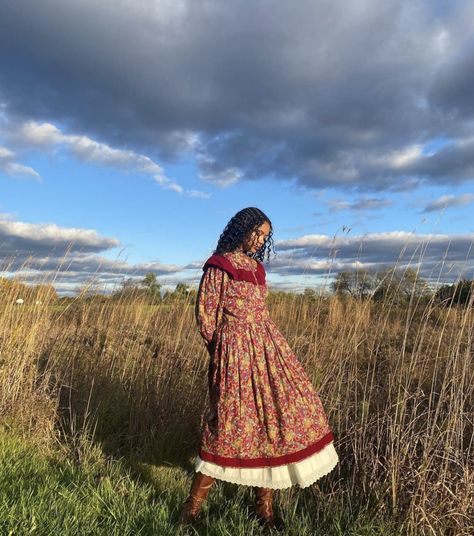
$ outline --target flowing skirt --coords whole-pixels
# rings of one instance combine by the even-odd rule
[[[244,485],[282,489],[297,484],[301,487],[308,486],[332,470],[339,461],[334,445],[334,438],[320,399],[300,362],[273,321],[268,317],[262,322],[254,324],[226,315],[218,329],[216,342],[209,365],[209,401],[201,421],[201,444],[195,460],[195,471],[223,480]]]

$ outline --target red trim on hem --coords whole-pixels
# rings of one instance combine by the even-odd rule
[[[251,468],[271,466],[277,466],[297,462],[317,452],[335,439],[331,431],[315,443],[301,450],[294,453],[273,457],[265,457],[246,459],[226,457],[206,452],[199,448],[199,457],[203,460],[227,467],[243,467]]]
[[[257,260],[258,265],[256,272],[249,270],[234,267],[230,260],[222,255],[215,254],[208,258],[202,268],[204,272],[207,266],[216,266],[228,272],[232,279],[239,281],[245,281],[260,285],[265,285],[265,270],[263,264]]]

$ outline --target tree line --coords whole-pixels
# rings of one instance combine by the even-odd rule
[[[369,299],[378,302],[387,300],[395,304],[405,304],[414,299],[433,299],[441,305],[450,306],[454,305],[463,306],[473,303],[474,280],[463,279],[451,284],[444,284],[434,288],[412,268],[401,269],[396,267],[388,267],[374,273],[364,269],[338,272],[329,287],[335,295],[361,300]],[[178,283],[173,291],[167,290],[162,293],[162,286],[153,272],[147,272],[142,280],[137,281],[132,278],[125,278],[118,289],[107,295],[95,292],[92,288],[84,287],[80,289],[75,297],[58,297],[56,290],[52,284],[41,284],[30,286],[16,280],[0,277],[0,302],[13,302],[29,304],[40,304],[68,302],[79,299],[94,302],[115,301],[119,302],[140,301],[150,304],[169,303],[185,299],[194,302],[197,295],[197,290],[184,283]],[[303,295],[312,298],[316,296],[316,289],[306,288]],[[276,291],[272,294],[282,294]]]
[[[473,296],[474,280],[463,279],[451,284],[443,284],[434,289],[414,268],[403,269],[395,267],[387,267],[375,273],[365,269],[360,269],[339,272],[331,284],[331,289],[336,295],[349,296],[358,300],[370,299],[377,302],[388,300],[395,304],[405,304],[414,299],[433,299],[440,304],[448,306],[455,305],[462,306],[472,304]]]

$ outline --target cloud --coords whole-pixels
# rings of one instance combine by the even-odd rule
[[[340,200],[331,200],[327,203],[329,207],[331,212],[336,212],[344,210],[360,211],[371,210],[375,210],[389,206],[394,202],[388,199],[364,197],[352,202]]]
[[[0,146],[0,172],[4,172],[9,175],[16,176],[18,175],[23,176],[32,177],[36,180],[41,181],[41,177],[35,170],[30,167],[21,164],[15,161],[15,157],[14,153],[10,150],[4,147]]]
[[[15,127],[10,124],[8,136],[11,142],[19,144],[23,146],[39,148],[45,150],[53,146],[57,147],[66,146],[81,161],[115,168],[124,171],[134,171],[152,176],[153,180],[163,188],[172,190],[180,194],[184,193],[192,197],[208,197],[205,193],[194,190],[186,191],[177,183],[167,177],[162,167],[145,155],[135,153],[134,151],[114,148],[106,144],[98,142],[84,135],[64,134],[61,130],[51,123],[40,123],[30,120]]]
[[[435,81],[429,93],[430,101],[436,106],[441,106],[450,113],[453,121],[458,120],[462,122],[467,118],[472,119],[474,111],[474,99],[472,92],[474,61],[474,38],[472,28],[472,4],[463,5],[456,20],[456,33],[447,31],[443,35],[444,45],[448,54],[449,61],[444,61],[439,71]]]
[[[153,175],[155,174],[160,176],[164,174],[162,167],[152,161],[149,157],[132,152],[134,151],[116,149],[105,144],[97,142],[86,136],[71,135],[63,134],[55,125],[48,123],[38,123],[33,121],[29,121],[19,126],[19,127],[13,138],[25,144],[37,146],[37,147],[63,144],[69,147],[76,156],[83,161],[123,169],[131,168],[137,171]]]
[[[274,245],[278,255],[270,264],[272,272],[285,277],[289,275],[310,276],[333,275],[339,271],[365,268],[375,272],[387,266],[397,265],[401,269],[409,266],[420,270],[420,275],[432,283],[443,281],[450,282],[461,276],[474,279],[474,233],[454,235],[438,234],[418,234],[401,231],[375,233],[351,237],[347,236],[332,237],[327,235],[304,235],[298,238],[279,241]]]
[[[0,263],[5,274],[14,274],[26,282],[35,283],[39,280],[48,279],[53,282],[59,292],[70,293],[80,286],[94,278],[109,291],[111,286],[120,284],[124,276],[132,277],[138,281],[149,271],[159,275],[173,274],[180,270],[179,266],[155,262],[131,264],[123,260],[106,258],[103,254],[121,246],[119,239],[103,236],[93,229],[62,227],[52,223],[30,223],[17,221],[13,215],[0,213]]]
[[[16,214],[12,213],[6,213],[8,212],[1,213],[0,211],[0,220],[6,221],[7,220],[12,220],[16,219]]]
[[[474,177],[470,141],[474,116],[472,76],[474,6],[468,1],[388,0],[362,0],[350,3],[301,1],[296,5],[284,2],[235,0],[231,2],[180,0],[152,0],[115,2],[84,0],[75,2],[21,0],[2,3],[0,21],[0,104],[15,121],[28,120],[66,126],[68,132],[84,133],[91,140],[103,140],[108,147],[126,147],[140,155],[148,155],[152,161],[175,161],[183,155],[195,155],[202,180],[225,186],[269,176],[275,180],[293,181],[308,188],[334,187],[364,191],[407,191],[420,185],[470,181]],[[119,156],[86,143],[81,156],[116,162]],[[441,135],[454,141],[453,146],[428,157],[426,147]],[[162,185],[181,191],[158,173]]]
[[[220,170],[215,173],[200,173],[199,176],[200,179],[217,185],[224,188],[233,185],[238,182],[242,176],[241,171],[236,168],[229,168],[231,169]]]
[[[194,197],[203,198],[205,199],[210,197],[211,194],[196,190],[188,190],[188,194],[190,197]]]
[[[425,179],[429,178],[433,184],[449,184],[462,183],[474,179],[474,136],[470,136],[451,140],[435,152],[428,154],[420,154],[401,165],[400,169],[404,174]]]
[[[461,206],[469,204],[474,201],[474,194],[466,193],[465,194],[455,195],[444,195],[435,200],[431,202],[424,208],[422,212],[431,212],[444,209],[455,206]]]
[[[0,240],[2,257],[17,256],[23,259],[30,255],[44,255],[52,251],[63,252],[69,247],[71,251],[98,252],[119,246],[120,242],[114,238],[101,237],[94,229],[66,228],[50,223],[39,223],[35,224],[16,221],[9,215],[0,214]]]

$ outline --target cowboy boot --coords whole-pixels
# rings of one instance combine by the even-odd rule
[[[188,498],[185,500],[183,509],[179,521],[179,525],[186,525],[192,523],[198,516],[201,510],[202,504],[206,498],[216,478],[204,474],[200,472],[196,472],[192,482]]]
[[[270,488],[259,487],[255,487],[256,504],[256,508],[257,518],[260,524],[261,525],[266,528],[275,528],[275,522],[273,510],[273,494],[274,490]]]

